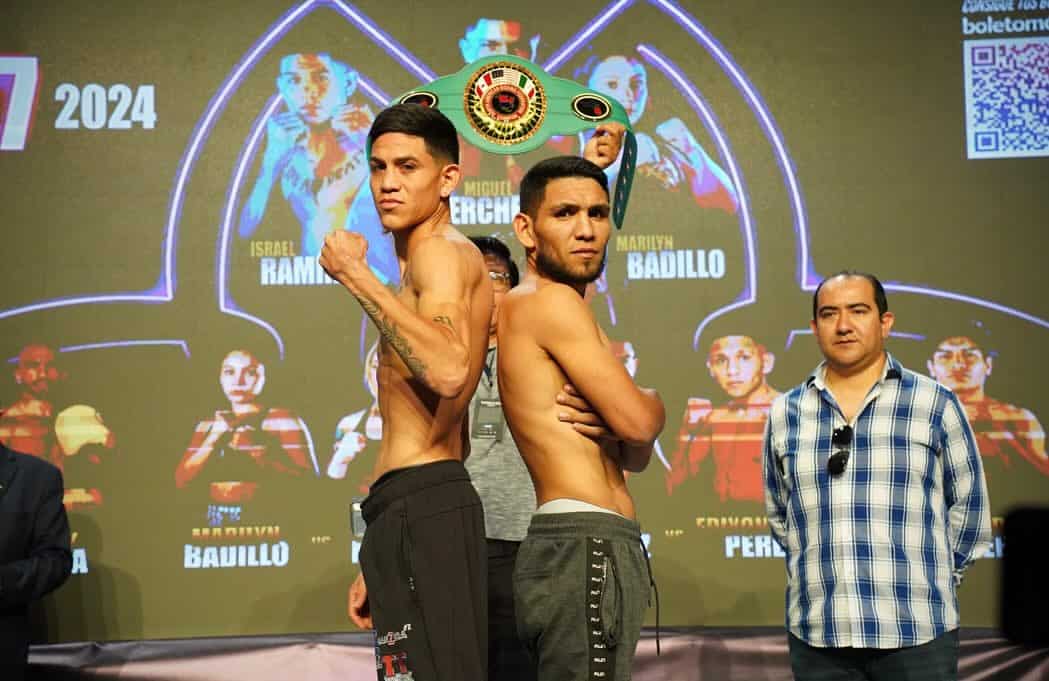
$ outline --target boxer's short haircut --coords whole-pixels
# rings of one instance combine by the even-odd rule
[[[559,156],[544,160],[535,165],[525,174],[520,187],[520,210],[534,220],[537,216],[538,210],[544,199],[546,186],[551,180],[576,177],[591,179],[598,183],[607,197],[609,193],[607,177],[597,165],[586,159],[576,156]]]
[[[459,160],[459,147],[457,131],[449,119],[437,109],[417,104],[396,104],[381,111],[375,119],[368,135],[369,148],[381,135],[389,133],[400,133],[422,138],[428,151],[435,159],[457,164]]]

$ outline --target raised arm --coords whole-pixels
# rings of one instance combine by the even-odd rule
[[[651,446],[663,428],[665,417],[664,406],[656,391],[636,386],[621,362],[602,341],[600,332],[581,296],[568,286],[551,283],[542,290],[534,304],[541,317],[533,320],[535,336],[540,346],[552,356],[567,376],[570,382],[624,444],[625,459],[638,452],[630,451],[640,447],[651,453]],[[625,460],[624,467],[632,471],[635,467]]]
[[[595,133],[587,142],[584,148],[582,156],[604,170],[613,164],[619,156],[626,128],[618,123],[607,123],[599,126],[595,129]]]
[[[491,285],[478,277],[484,263],[478,254],[441,237],[428,238],[417,246],[405,277],[406,285],[414,287],[418,298],[418,311],[413,311],[375,277],[366,262],[367,242],[360,234],[338,230],[327,235],[320,259],[321,264],[330,275],[346,287],[373,321],[386,342],[396,351],[414,377],[440,397],[451,398],[458,396],[465,386],[469,367],[469,327],[472,280],[479,280],[481,285]],[[471,262],[470,255],[476,256],[476,262]]]

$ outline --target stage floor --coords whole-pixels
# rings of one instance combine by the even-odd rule
[[[176,681],[287,681],[294,678],[315,681],[374,681],[376,676],[371,634],[360,633],[135,641],[100,643],[87,642],[34,646],[31,651],[28,679],[48,680],[85,679],[160,679]],[[646,629],[635,658],[633,678],[637,681],[785,681],[791,679],[785,633],[781,628],[742,628],[708,629],[669,629],[661,631],[661,655],[657,656],[654,631]],[[963,629],[959,678],[966,681],[1049,681],[1049,648],[1028,648],[1010,644],[992,629]]]

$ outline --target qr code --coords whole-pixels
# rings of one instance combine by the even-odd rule
[[[967,151],[969,159],[1049,156],[1049,36],[1024,38],[964,41]]]

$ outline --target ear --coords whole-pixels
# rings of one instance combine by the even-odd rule
[[[534,230],[534,222],[527,214],[520,212],[515,215],[513,222],[513,229],[518,240],[525,249],[527,251],[535,249],[536,245]]]
[[[711,378],[714,379],[715,377],[709,359],[705,362],[705,365]]]
[[[992,374],[993,368],[993,357],[987,356],[984,361],[987,367],[986,375],[989,376]]]
[[[762,373],[767,376],[772,372],[775,364],[775,355],[765,349],[762,356]]]
[[[810,321],[810,329],[814,335],[818,336],[818,334],[817,323],[815,319],[811,320]]]
[[[893,312],[886,311],[881,317],[882,336],[884,340],[888,338],[895,319]]]
[[[926,364],[927,368],[928,374],[931,377],[935,377],[935,375],[933,367],[933,363],[931,360],[927,360]]]
[[[458,164],[448,164],[442,168],[440,183],[440,193],[442,200],[448,199],[457,187],[461,177],[461,171]]]

